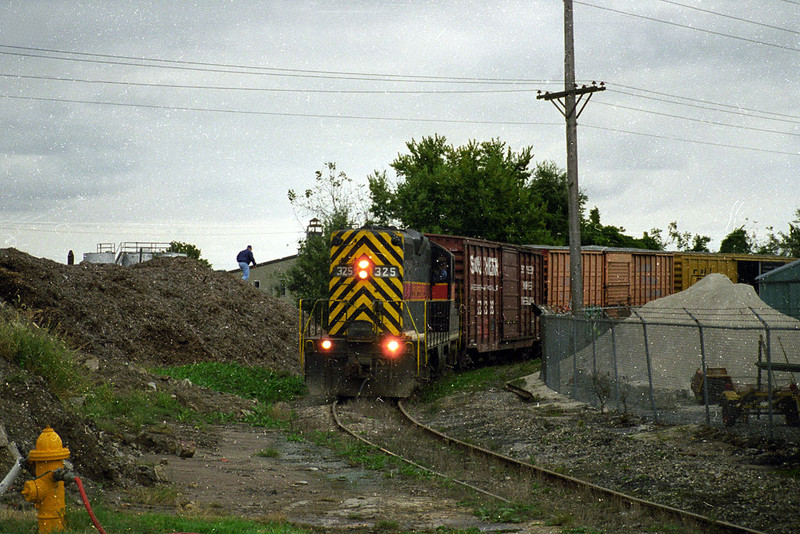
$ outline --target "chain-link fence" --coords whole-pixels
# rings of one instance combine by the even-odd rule
[[[798,411],[800,396],[796,386],[800,373],[800,322],[766,307],[727,308],[721,305],[706,309],[645,307],[636,309],[588,310],[582,317],[547,313],[542,317],[543,341],[543,374],[549,388],[605,410],[646,415],[655,421],[674,424],[696,423],[714,426],[750,426],[772,436],[776,431],[800,434]]]

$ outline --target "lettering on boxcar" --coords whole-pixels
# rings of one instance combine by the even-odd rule
[[[483,256],[470,256],[470,274],[482,274],[488,276],[499,276],[499,265],[498,258]]]

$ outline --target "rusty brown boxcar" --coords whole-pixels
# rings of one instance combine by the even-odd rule
[[[652,300],[673,294],[673,254],[668,252],[634,249],[588,246],[581,249],[581,258],[583,277],[583,307],[603,307],[640,306]],[[570,309],[571,301],[570,268],[570,255],[568,247],[531,246],[532,249],[541,251],[544,255],[546,279],[546,305],[557,311],[566,311]]]
[[[535,305],[544,305],[544,261],[542,252],[526,247],[461,237],[426,234],[431,241],[453,254],[455,263],[454,276],[462,326],[462,349],[474,354],[481,354],[500,350],[532,348],[539,337],[538,323]]]

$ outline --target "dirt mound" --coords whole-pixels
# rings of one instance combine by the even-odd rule
[[[0,299],[15,305],[41,310],[42,322],[57,326],[74,345],[102,360],[115,359],[129,362],[179,364],[200,361],[233,361],[245,364],[257,364],[277,370],[299,372],[299,364],[294,346],[296,313],[290,305],[271,297],[225,272],[216,272],[189,258],[159,258],[128,267],[115,265],[83,263],[71,266],[33,257],[13,249],[0,249]]]
[[[294,374],[301,372],[296,346],[296,308],[257,290],[229,273],[214,271],[191,258],[159,258],[131,266],[83,263],[70,266],[31,256],[14,249],[0,249],[0,303],[22,309],[38,323],[56,331],[74,348],[94,384],[108,384],[119,390],[158,390],[170,393],[182,404],[202,412],[231,412],[253,408],[250,402],[171,379],[153,376],[146,369],[153,365],[176,365],[206,361],[236,362]],[[24,454],[33,447],[38,434],[47,424],[54,428],[72,452],[78,471],[95,480],[125,484],[151,476],[135,465],[133,454],[149,438],[104,435],[57,400],[37,377],[21,380],[18,368],[0,358],[0,422]],[[0,472],[8,465],[0,449]]]

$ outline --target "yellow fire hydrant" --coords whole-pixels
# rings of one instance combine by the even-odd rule
[[[35,479],[24,483],[22,494],[28,502],[33,502],[38,511],[38,526],[40,534],[66,529],[65,512],[65,497],[64,482],[55,480],[53,473],[56,469],[63,468],[65,459],[69,458],[69,450],[63,447],[61,437],[48,425],[37,439],[35,448],[30,451],[27,461],[34,465]]]

